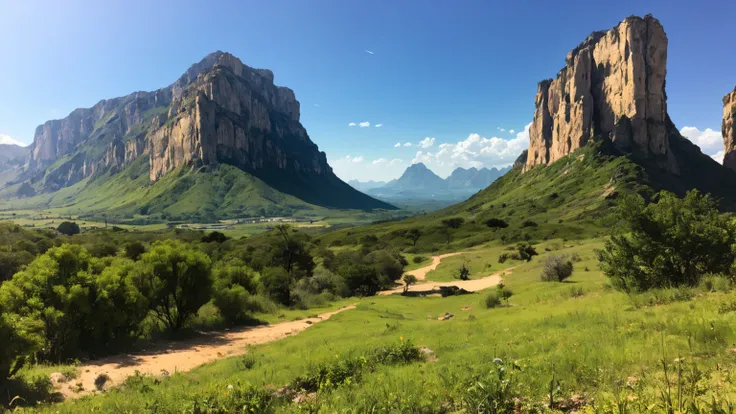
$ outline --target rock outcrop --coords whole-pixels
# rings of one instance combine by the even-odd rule
[[[736,171],[736,87],[734,90],[723,98],[724,109],[723,109],[722,132],[724,143],[724,154],[723,165],[726,167]]]
[[[538,165],[547,165],[582,147],[593,137],[609,139],[620,149],[627,152],[635,152],[661,159],[669,170],[674,170],[676,166],[669,157],[668,130],[665,85],[667,50],[667,38],[660,21],[650,16],[644,18],[629,17],[608,32],[595,32],[568,54],[565,66],[555,78],[540,82],[535,100],[535,115],[530,131],[530,144],[525,170]]]
[[[394,208],[389,205],[359,193],[335,176],[323,153],[310,139],[300,120],[300,105],[291,89],[274,85],[274,74],[270,70],[250,68],[232,55],[217,51],[192,66],[175,82],[167,87],[151,92],[137,92],[124,97],[101,101],[91,108],[75,110],[64,119],[49,121],[38,127],[25,166],[24,179],[38,191],[53,192],[88,178],[117,173],[143,157],[148,168],[149,181],[153,183],[174,170],[229,164],[258,177],[269,186],[310,203],[339,208]],[[142,161],[137,168],[144,168]]]

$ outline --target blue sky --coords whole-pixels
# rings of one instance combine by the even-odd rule
[[[721,97],[736,85],[736,56],[733,52],[733,30],[736,2],[634,1],[598,2],[591,1],[533,2],[373,0],[369,2],[340,0],[280,1],[68,1],[0,0],[0,136],[29,144],[36,126],[47,120],[66,116],[71,110],[138,90],[151,90],[170,84],[190,65],[216,49],[233,53],[250,66],[273,69],[278,84],[293,88],[302,105],[302,122],[342,179],[391,179],[413,161],[424,160],[443,177],[454,167],[507,165],[527,143],[523,128],[531,121],[537,81],[554,76],[564,63],[564,55],[593,31],[611,28],[628,15],[652,13],[662,21],[669,38],[667,91],[670,115],[679,128],[690,127],[687,135],[711,155],[720,150]],[[457,164],[436,157],[442,143],[446,151],[461,155]],[[348,126],[368,121],[371,127]]]

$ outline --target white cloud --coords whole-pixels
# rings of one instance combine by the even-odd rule
[[[722,150],[711,156],[715,161],[721,164],[723,164],[723,161],[725,153],[724,150]]]
[[[392,166],[397,164],[401,164],[402,160],[398,158],[395,158],[390,160],[383,158],[378,158],[380,159],[373,160],[372,163],[374,165],[385,165]]]
[[[370,127],[370,122],[364,121],[366,122],[360,122],[359,126],[362,128],[369,127]]]
[[[372,51],[366,49],[365,52],[371,55],[372,55],[376,54]]]
[[[376,124],[375,126],[376,128],[380,128],[384,125],[382,124]]]
[[[349,125],[349,127],[353,127],[357,125],[355,122],[351,122],[347,125]]]
[[[696,127],[688,126],[684,126],[680,131],[681,134],[699,147],[703,153],[711,155],[723,149],[723,139],[720,131],[715,131],[710,128],[706,128],[703,132]]]
[[[393,146],[396,147],[401,147],[402,144],[399,142],[398,142]]]
[[[497,130],[501,132],[505,132],[506,131],[505,128],[497,127]]]
[[[412,143],[411,142],[407,142],[402,145],[405,147],[411,147],[412,145]]]
[[[16,145],[20,146],[25,147],[27,144],[15,139],[8,135],[2,134],[0,134],[0,144]]]
[[[343,159],[347,162],[356,163],[361,163],[363,160],[364,162],[364,158],[361,154],[361,156],[353,157],[350,155],[348,155]]]
[[[470,134],[466,139],[453,144],[447,143],[440,144],[435,152],[428,152],[418,151],[412,163],[422,162],[431,166],[432,170],[444,177],[457,167],[469,168],[474,167],[478,168],[487,167],[498,167],[512,164],[522,151],[529,146],[529,133],[530,123],[512,139],[505,139],[497,137],[485,138],[476,133]]]
[[[315,107],[319,107],[320,105],[315,103],[314,105]]]
[[[510,135],[511,134],[514,134],[516,132],[514,131],[516,130],[513,129],[509,130]]]
[[[435,142],[435,138],[426,137],[426,138],[419,142],[417,145],[422,148],[425,149],[429,148],[433,146]]]

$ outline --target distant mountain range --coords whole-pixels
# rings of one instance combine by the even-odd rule
[[[512,168],[510,167],[500,169],[494,168],[472,168],[468,169],[462,168],[457,168],[445,179],[441,178],[422,163],[416,163],[407,168],[401,177],[384,184],[375,181],[363,182],[353,180],[348,183],[359,190],[379,198],[388,199],[429,199],[462,200],[485,188]]]

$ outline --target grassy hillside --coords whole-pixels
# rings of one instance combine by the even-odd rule
[[[540,282],[541,257],[520,266],[503,279],[514,294],[506,307],[486,309],[484,293],[444,298],[375,297],[359,300],[357,309],[345,312],[298,335],[249,349],[247,355],[218,361],[187,373],[177,373],[164,378],[134,377],[122,386],[103,395],[40,408],[41,412],[198,412],[193,407],[218,407],[227,412],[227,401],[247,407],[257,403],[260,412],[320,412],[492,412],[472,408],[476,404],[514,400],[522,412],[651,412],[666,412],[667,401],[697,404],[705,412],[729,412],[710,410],[736,398],[736,385],[730,372],[736,367],[736,354],[729,351],[736,338],[730,326],[736,323],[732,293],[713,291],[662,291],[632,297],[612,290],[597,268],[594,250],[602,245],[596,239],[573,245],[556,240],[538,246],[554,250],[550,254],[578,254],[573,275],[566,283]],[[377,348],[408,341],[432,351],[427,361],[385,366],[360,372],[348,363],[352,358],[373,353]],[[320,366],[349,376],[347,382],[329,384],[297,404],[275,391],[301,377],[319,372]],[[499,381],[498,363],[505,364],[504,385]],[[442,322],[436,319],[447,311],[456,317]],[[472,260],[489,252],[475,249]]]
[[[275,190],[260,180],[235,167],[223,164],[216,167],[181,168],[165,176],[153,184],[148,179],[148,159],[142,156],[126,169],[116,174],[107,173],[81,182],[53,193],[40,195],[31,198],[2,202],[2,208],[27,209],[62,209],[71,213],[82,214],[88,217],[115,216],[133,217],[137,216],[158,219],[189,220],[214,220],[220,218],[250,216],[278,216],[298,214],[313,215],[323,214],[327,210],[304,202],[294,197]]]

